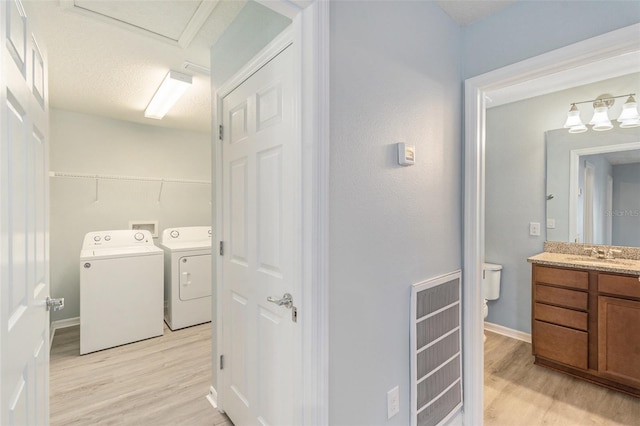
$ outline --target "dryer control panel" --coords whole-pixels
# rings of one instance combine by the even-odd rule
[[[164,244],[175,242],[193,242],[210,241],[212,237],[212,230],[211,226],[193,226],[191,227],[186,227],[168,228],[164,230],[162,234],[161,243]]]

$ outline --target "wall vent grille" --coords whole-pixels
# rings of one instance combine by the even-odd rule
[[[411,305],[411,338],[412,426],[435,426],[444,424],[462,408],[462,399],[461,302],[461,271],[455,272],[413,285]]]

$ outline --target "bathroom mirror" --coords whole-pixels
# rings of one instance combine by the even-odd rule
[[[640,128],[621,129],[617,128],[604,132],[589,131],[571,135],[565,128],[546,132],[547,198],[546,202],[547,220],[547,241],[558,241],[640,247]]]

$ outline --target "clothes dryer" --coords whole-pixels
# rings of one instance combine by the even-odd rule
[[[112,230],[87,233],[84,239],[80,259],[80,353],[84,354],[161,335],[164,331],[163,316],[163,251],[154,245],[151,234],[145,230]]]
[[[178,329],[211,321],[212,299],[212,280],[211,245],[212,231],[210,226],[168,228],[164,230],[159,246],[164,250],[165,256],[164,282],[165,316],[165,321],[172,331]]]

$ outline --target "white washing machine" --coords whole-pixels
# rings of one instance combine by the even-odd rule
[[[212,297],[211,245],[212,231],[210,226],[195,226],[191,227],[168,228],[164,230],[159,246],[164,250],[165,256],[164,283],[165,320],[170,329],[174,330],[211,321]]]
[[[163,251],[154,245],[150,232],[145,230],[115,230],[109,231],[91,232],[85,235],[80,258],[80,353],[84,354],[161,335],[164,331],[163,316]]]

